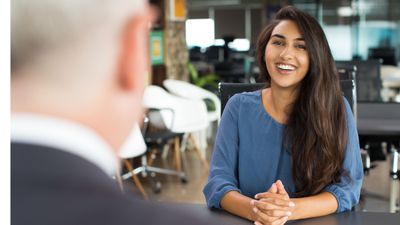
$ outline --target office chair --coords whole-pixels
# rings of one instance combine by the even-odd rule
[[[144,134],[144,139],[149,149],[151,156],[150,161],[142,160],[143,172],[157,173],[169,175],[178,176],[182,182],[187,182],[187,178],[182,168],[181,161],[180,143],[186,134],[205,129],[208,125],[206,104],[199,100],[191,100],[178,97],[169,93],[159,86],[150,85],[145,88],[143,99],[143,106],[147,109],[148,127]],[[174,144],[176,170],[152,167],[151,164],[155,155],[163,150],[165,146],[169,145],[172,141]],[[208,168],[208,164],[205,158],[201,153],[196,141],[193,141],[195,145],[195,149],[204,165]],[[155,191],[160,191],[159,185],[155,185]],[[189,138],[193,139],[191,134]]]
[[[185,146],[187,140],[194,145],[194,149],[207,171],[209,166],[206,158],[206,153],[205,148],[201,148],[199,143],[193,134],[199,131],[203,131],[209,126],[206,103],[201,100],[195,99],[187,99],[173,95],[162,88],[158,86],[151,85],[146,88],[143,100],[145,108],[161,109],[161,115],[166,125],[170,125],[166,128],[175,133],[183,133],[184,135],[182,139],[182,146]],[[165,108],[172,110],[173,114],[166,112]],[[183,151],[185,147],[180,147]]]
[[[170,93],[182,98],[193,100],[204,101],[207,107],[207,117],[209,124],[207,128],[196,132],[199,138],[199,144],[202,149],[206,149],[208,144],[207,141],[207,136],[212,136],[211,128],[214,122],[219,122],[220,116],[220,107],[221,105],[220,100],[217,95],[205,89],[199,87],[195,85],[184,81],[171,79],[166,79],[163,83],[164,86]],[[187,143],[187,139],[183,139],[183,143]],[[183,144],[182,151],[185,147]]]
[[[219,89],[221,104],[221,116],[222,114],[224,109],[230,97],[237,93],[248,92],[250,92],[258,90],[263,88],[267,86],[267,84],[265,83],[219,83]]]
[[[337,68],[343,67],[347,67],[356,66],[356,77],[355,77],[357,89],[357,98],[358,102],[382,102],[381,91],[383,87],[381,77],[381,68],[382,60],[378,59],[369,59],[367,60],[338,61],[336,61]],[[386,157],[382,149],[381,142],[374,141],[364,137],[360,137],[360,144],[363,148],[368,150],[371,160],[386,160]]]
[[[147,157],[149,153],[151,158],[155,153],[154,149],[161,150],[163,146],[169,144],[171,140],[175,140],[175,146],[179,146],[179,140],[177,145],[176,141],[184,134],[167,131],[163,131],[160,129],[154,132],[150,131],[149,125],[151,121],[150,121],[149,117],[153,117],[153,113],[149,113],[149,111],[154,112],[151,108],[144,118],[143,127],[141,132],[144,136],[140,136],[140,141],[137,135],[132,139],[123,145],[121,152],[120,157],[124,159],[124,164],[128,171],[121,176],[124,181],[132,176],[132,178],[146,200],[148,198],[147,194],[144,190],[137,176],[140,173],[143,177],[147,177],[150,173],[150,180],[154,193],[157,193],[161,191],[161,184],[158,180],[154,179],[155,173],[158,173],[170,175],[174,175],[180,177],[182,182],[186,182],[187,181],[185,173],[181,171],[179,147],[175,157],[177,165],[177,170],[161,168],[151,166]],[[140,156],[141,156],[141,166],[134,168],[132,161],[128,160]]]
[[[354,65],[338,65],[337,68],[338,73],[340,81],[341,90],[349,103],[352,110],[355,121],[357,124],[357,99],[358,101],[357,89],[358,89],[356,81],[357,71],[357,67]]]
[[[171,93],[177,96],[188,99],[199,100],[203,101],[208,100],[211,102],[210,107],[207,107],[207,115],[209,122],[219,121],[220,117],[220,104],[221,106],[220,100],[217,95],[205,89],[199,87],[195,85],[181,80],[168,79],[163,81],[164,87]]]
[[[119,156],[123,161],[124,165],[129,172],[117,177],[121,190],[123,190],[122,182],[120,182],[120,178],[127,179],[131,177],[141,193],[143,195],[144,199],[148,199],[148,196],[143,187],[137,175],[140,171],[136,170],[135,172],[133,164],[130,159],[136,158],[137,157],[146,155],[147,148],[143,138],[142,133],[140,129],[138,124],[135,124],[132,131],[121,148],[121,151],[119,152]]]
[[[336,65],[338,69],[343,68],[348,69],[346,68],[356,67],[356,72],[357,76],[353,78],[356,82],[357,90],[357,101],[382,101],[381,94],[382,87],[381,72],[381,60],[377,59],[370,59],[368,60],[362,60],[340,61],[336,61]]]

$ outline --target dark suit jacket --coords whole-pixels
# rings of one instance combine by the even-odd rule
[[[212,224],[212,221],[202,221],[194,215],[190,215],[179,210],[179,206],[175,205],[171,207],[157,203],[143,201],[131,196],[123,195],[114,181],[110,178],[99,168],[87,160],[66,152],[41,146],[11,143],[11,225],[18,225],[99,225],[156,224]]]

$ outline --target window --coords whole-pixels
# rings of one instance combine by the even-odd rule
[[[192,47],[197,46],[204,48],[210,46],[214,44],[215,33],[214,32],[214,20],[210,19],[188,19],[186,22],[186,42],[188,47]]]

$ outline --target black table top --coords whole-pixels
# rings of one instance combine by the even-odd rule
[[[399,138],[400,138],[400,120],[384,119],[362,118],[358,118],[357,122],[357,126],[359,135],[366,135],[387,136],[393,136]]]
[[[396,103],[367,103],[357,103],[357,122],[358,134],[361,136],[369,136],[377,138],[386,138],[399,141],[400,139],[400,104]]]
[[[293,221],[286,222],[286,224],[301,225],[400,225],[400,213],[389,213],[367,212],[345,212],[347,213],[332,214],[332,215],[316,218]],[[207,220],[211,221],[215,221],[222,225],[249,225],[254,223],[252,222],[230,214],[221,210],[212,210],[208,209],[205,205],[201,204],[184,204],[185,211],[191,212]]]

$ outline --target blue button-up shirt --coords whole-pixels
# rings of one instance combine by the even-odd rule
[[[283,141],[284,125],[277,122],[266,112],[262,104],[261,91],[257,91],[233,95],[228,102],[223,113],[217,134],[211,164],[209,179],[203,191],[209,207],[220,208],[220,201],[226,193],[233,190],[251,198],[257,193],[266,192],[275,181],[280,179],[291,197],[295,191],[295,186],[292,175],[292,162],[290,153],[284,149]],[[345,153],[342,169],[348,173],[349,177],[341,177],[340,182],[329,185],[324,190],[332,193],[338,201],[338,212],[349,210],[358,203],[363,177],[363,172],[357,131],[349,103],[344,99],[349,137]]]

